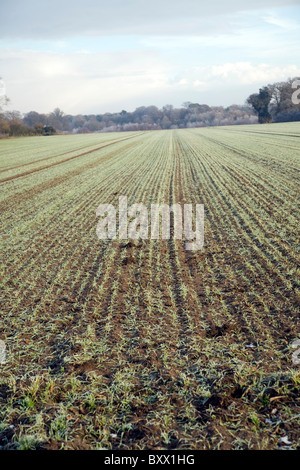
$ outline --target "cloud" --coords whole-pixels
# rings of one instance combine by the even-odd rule
[[[141,102],[147,94],[160,89],[165,89],[168,85],[169,65],[164,63],[156,54],[150,51],[127,51],[110,53],[106,52],[85,54],[81,53],[68,54],[29,50],[25,51],[6,50],[2,52],[2,58],[0,62],[0,68],[5,69],[5,80],[7,87],[7,93],[11,98],[11,107],[20,109],[23,113],[34,109],[40,112],[46,112],[58,105],[69,113],[82,112],[93,109],[98,112],[109,111],[113,107],[127,103],[133,98]]]
[[[189,70],[185,70],[185,78],[173,83],[172,86],[178,88],[179,85],[184,85],[186,90],[190,90],[195,89],[202,92],[212,90],[233,89],[237,87],[253,86],[254,91],[256,87],[279,81],[284,81],[290,77],[293,78],[300,75],[300,67],[296,65],[289,65],[284,67],[274,66],[262,63],[257,65],[247,62],[232,62],[209,66],[204,66],[194,67]]]
[[[0,68],[5,69],[5,81],[8,95],[11,99],[11,108],[27,112],[34,110],[41,112],[48,112],[58,106],[68,114],[113,112],[123,109],[133,109],[141,105],[154,104],[160,106],[169,102],[175,105],[187,100],[201,100],[209,104],[227,105],[236,102],[235,93],[237,88],[244,88],[243,100],[260,86],[277,81],[300,75],[300,67],[293,65],[282,67],[261,63],[256,65],[248,61],[226,62],[207,66],[181,65],[165,58],[156,51],[133,50],[109,52],[65,54],[61,52],[22,50],[7,50],[2,52]],[[227,90],[226,103],[221,90]]]
[[[299,75],[299,58],[297,12],[300,10],[286,5],[298,5],[300,0],[234,0],[209,2],[202,0],[151,0],[112,0],[108,1],[98,0],[55,0],[39,2],[35,0],[15,0],[11,2],[0,1],[0,72],[5,82],[12,108],[27,112],[34,109],[40,112],[47,112],[57,106],[69,113],[111,112],[151,104],[162,105],[168,102],[177,105],[186,100],[223,105],[242,101],[259,86]]]
[[[291,65],[283,67],[268,65],[270,64],[262,64],[254,65],[249,62],[240,62],[236,63],[227,63],[206,68],[199,68],[198,71],[201,75],[206,75],[208,82],[211,78],[213,81],[218,80],[229,83],[237,83],[248,85],[248,84],[265,83],[276,81],[284,80],[289,77],[293,77],[300,74],[300,67],[295,65]]]
[[[285,30],[295,30],[300,28],[299,26],[299,22],[295,22],[294,20],[290,19],[284,19],[274,15],[269,15],[262,18],[267,23],[278,27]]]
[[[278,6],[297,5],[299,0],[253,0],[249,2],[245,0],[217,0],[213,2],[189,0],[154,0],[150,2],[146,0],[84,0],[42,0],[15,0],[11,2],[2,0],[0,7],[0,38],[53,38],[57,40],[77,35],[103,35],[126,34],[160,35],[185,34],[207,34],[217,32],[213,26],[214,22],[223,30],[227,28],[227,22],[217,20],[224,15],[229,20],[235,13]],[[207,27],[207,21],[213,18]]]

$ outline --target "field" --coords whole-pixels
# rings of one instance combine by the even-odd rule
[[[1,225],[1,297],[0,338],[6,346],[6,359],[0,366],[0,445],[2,449],[214,449],[300,449],[299,366],[292,343],[299,338],[299,181],[300,123],[276,124],[158,131],[18,138],[0,141]],[[205,222],[204,247],[195,251],[186,250],[183,239],[98,240],[95,232],[99,219],[95,211],[100,204],[110,203],[117,207],[120,194],[127,196],[129,204],[204,204]]]

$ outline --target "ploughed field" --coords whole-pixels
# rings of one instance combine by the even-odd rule
[[[0,365],[0,446],[4,449],[300,449],[299,422],[299,358],[293,344],[299,337],[299,183],[300,123],[275,124],[177,130],[20,138],[0,141],[1,269],[1,298],[0,339],[6,347],[6,356]],[[96,214],[98,205],[108,203],[118,208],[119,196],[127,196],[129,205],[142,202],[147,208],[154,204],[204,204],[204,247],[196,251],[186,250],[184,240],[174,239],[100,240],[95,233],[99,218]]]

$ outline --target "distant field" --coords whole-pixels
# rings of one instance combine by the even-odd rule
[[[6,359],[0,366],[0,446],[5,449],[253,449],[300,448],[299,366],[293,342],[299,338],[299,199],[300,123],[276,124],[176,130],[21,138],[0,141],[1,269],[1,297],[0,338],[6,346]],[[184,240],[99,240],[96,235],[98,204],[111,203],[117,207],[119,195],[127,195],[129,204],[205,204],[205,246],[197,251],[185,250]]]

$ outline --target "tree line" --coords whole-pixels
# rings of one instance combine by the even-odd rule
[[[246,103],[252,106],[258,117],[258,123],[281,122],[300,121],[300,100],[298,96],[300,92],[294,89],[300,86],[300,80],[296,78],[293,79],[290,79],[284,82],[277,82],[261,88],[258,93],[251,94],[247,99]]]
[[[66,114],[58,107],[48,114],[41,114],[35,111],[31,111],[23,116],[17,111],[4,112],[0,120],[0,133],[12,136],[21,135],[45,135],[45,130],[54,129],[59,133],[77,133],[110,132],[187,128],[209,126],[218,126],[236,124],[249,124],[257,122],[257,118],[250,105],[232,105],[227,108],[219,107],[212,107],[202,104],[188,102],[183,104],[181,108],[175,108],[171,105],[166,105],[161,109],[155,106],[142,106],[137,108],[132,112],[122,111],[118,113],[91,114],[87,115],[80,114],[75,116]]]
[[[17,111],[3,111],[8,99],[4,96],[0,102],[0,137],[28,135],[52,135],[56,133],[77,133],[108,132],[192,128],[200,127],[249,124],[273,122],[296,121],[300,120],[300,104],[292,103],[292,96],[294,92],[293,84],[296,79],[290,79],[284,82],[279,82],[267,85],[248,97],[244,105],[233,105],[226,107],[188,102],[183,103],[180,109],[168,104],[159,109],[155,106],[141,106],[130,112],[123,110],[117,113],[92,114],[86,115],[81,114],[75,115],[67,115],[59,108],[55,108],[51,113],[42,114],[35,111],[31,111],[23,115]]]

